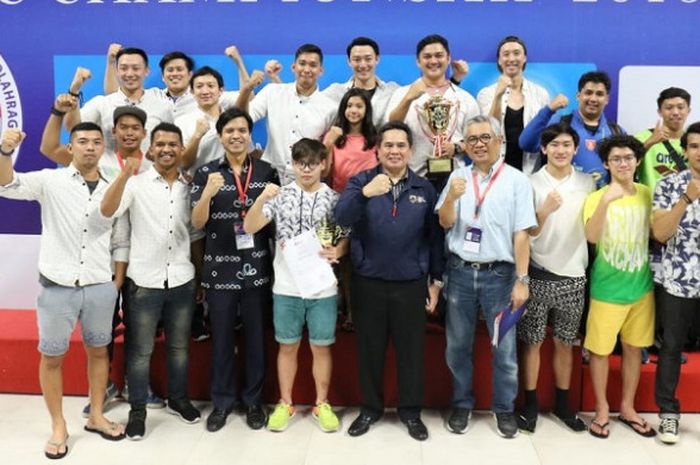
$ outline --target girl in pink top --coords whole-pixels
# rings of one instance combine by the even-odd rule
[[[330,162],[324,177],[330,177],[330,186],[339,193],[344,190],[350,178],[358,173],[375,167],[377,163],[375,139],[376,135],[376,129],[372,122],[372,109],[369,94],[364,90],[357,88],[350,88],[342,98],[334,126],[329,130],[324,139],[324,143],[330,152]]]

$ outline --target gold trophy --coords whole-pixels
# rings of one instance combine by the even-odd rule
[[[317,236],[322,247],[329,247],[334,245],[337,241],[337,233],[336,235],[337,228],[326,215],[316,230]]]
[[[453,102],[446,99],[439,94],[435,94],[428,99],[422,106],[422,111],[419,111],[418,119],[422,129],[426,136],[432,139],[434,148],[432,153],[427,160],[427,177],[433,179],[439,179],[447,176],[453,171],[454,165],[452,157],[442,156],[442,148],[444,143],[449,141],[455,130],[457,125],[457,112],[459,108],[459,102]]]

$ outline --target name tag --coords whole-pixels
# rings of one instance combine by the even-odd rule
[[[243,227],[243,223],[238,222],[234,224],[234,230],[236,246],[238,250],[250,249],[254,247],[254,237],[252,234],[246,233]]]
[[[479,253],[482,236],[482,230],[476,227],[468,226],[466,230],[463,250],[466,252],[475,253]]]

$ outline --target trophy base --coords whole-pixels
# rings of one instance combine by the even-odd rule
[[[427,162],[427,172],[426,177],[432,180],[443,179],[449,176],[454,169],[454,162],[453,158],[444,157],[442,158],[429,158]]]

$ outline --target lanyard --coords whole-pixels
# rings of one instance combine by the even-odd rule
[[[252,176],[253,168],[252,160],[248,159],[248,170],[246,178],[245,186],[242,186],[240,178],[234,169],[231,170],[236,184],[239,200],[242,208],[241,215],[242,218],[245,218],[247,210],[246,209],[246,205],[247,193],[249,189]]]
[[[484,191],[483,195],[480,195],[480,190],[476,172],[474,167],[472,167],[472,177],[474,189],[475,202],[474,219],[478,219],[480,214],[480,210],[483,203],[487,194],[492,186],[495,182],[505,166],[505,161],[502,161],[500,166],[492,176],[487,185]]]
[[[389,180],[391,184],[391,189],[393,201],[393,204],[391,213],[392,217],[397,217],[398,213],[398,207],[397,202],[403,189],[402,182],[403,184],[403,180],[399,180],[396,184],[390,178]]]
[[[121,155],[117,152],[116,154],[117,160],[121,169],[123,170],[124,166],[124,161]],[[139,163],[137,171],[140,171],[141,164],[143,157],[143,153],[139,151]]]

